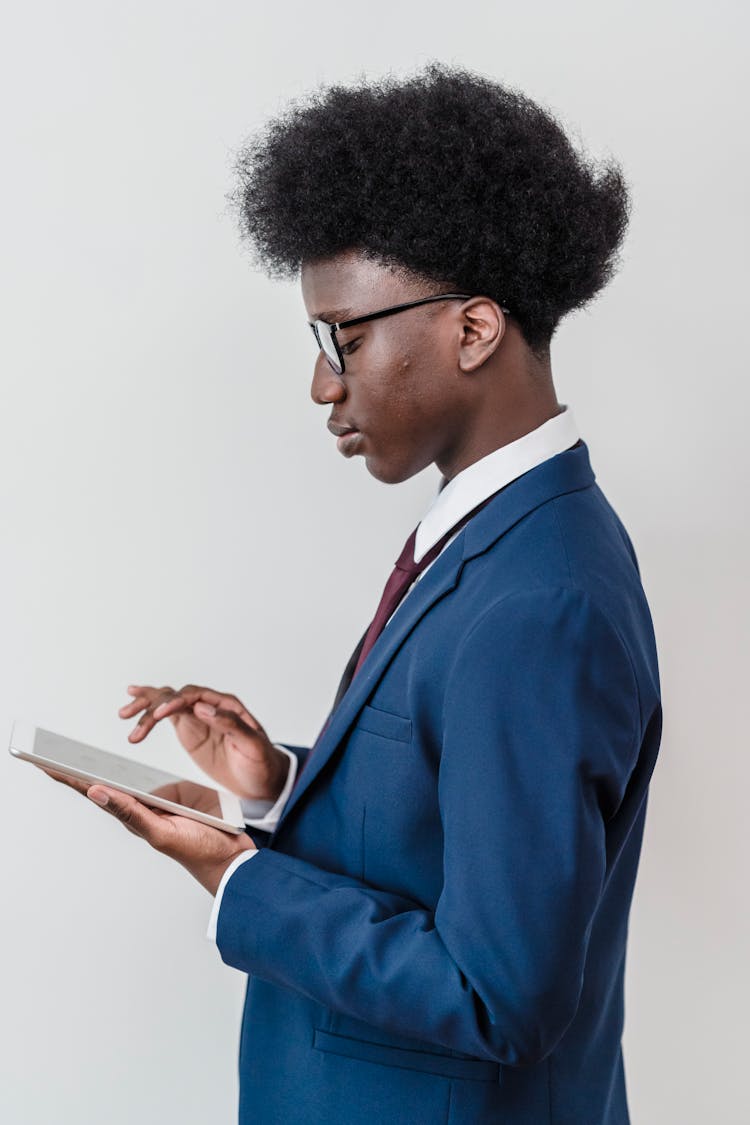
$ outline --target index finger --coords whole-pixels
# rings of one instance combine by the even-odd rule
[[[132,685],[127,689],[130,693],[135,694],[135,699],[129,704],[124,705],[118,712],[121,718],[131,718],[139,711],[143,712],[137,722],[135,727],[128,736],[128,741],[135,742],[142,740],[149,732],[158,720],[154,719],[154,712],[161,701],[170,701],[175,695],[174,689],[166,686],[161,688],[145,687],[139,687]]]
[[[241,715],[245,713],[244,706],[233,696],[224,694],[209,688],[195,685],[185,685],[175,694],[173,698],[162,702],[153,710],[154,717],[160,719],[178,712],[184,708],[192,708],[196,702],[204,702],[216,707],[222,707]]]
[[[124,718],[132,717],[138,710],[143,710],[152,705],[159,697],[173,689],[165,687],[157,688],[152,686],[131,684],[127,688],[127,693],[133,698],[119,709],[118,714]]]

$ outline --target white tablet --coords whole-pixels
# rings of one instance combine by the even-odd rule
[[[13,727],[9,748],[12,755],[85,781],[98,782],[132,795],[147,805],[189,817],[237,835],[245,830],[240,801],[235,795],[176,776],[125,756],[118,755],[90,746],[23,722],[16,722]]]

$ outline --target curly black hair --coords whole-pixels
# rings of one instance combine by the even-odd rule
[[[350,249],[448,289],[489,296],[508,307],[531,350],[544,354],[561,317],[591,300],[609,281],[619,263],[616,253],[627,228],[630,205],[628,189],[619,165],[612,160],[599,169],[591,159],[575,150],[555,117],[520,92],[465,70],[433,62],[413,77],[345,87],[333,84],[293,103],[241,149],[236,160],[237,187],[230,197],[238,212],[241,233],[254,247],[256,261],[270,277],[294,277],[303,262],[326,258]]]

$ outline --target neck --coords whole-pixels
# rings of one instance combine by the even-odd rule
[[[466,377],[476,379],[475,392],[470,398],[460,430],[452,446],[435,463],[445,479],[443,486],[465,468],[497,449],[514,441],[535,429],[562,411],[553,383],[549,355],[539,359],[526,345],[508,348],[493,365],[490,361],[481,369]]]

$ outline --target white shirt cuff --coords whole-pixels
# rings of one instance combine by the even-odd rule
[[[296,755],[281,744],[273,744],[289,758],[289,765],[286,781],[276,801],[241,799],[240,803],[245,823],[250,826],[272,832],[275,828],[291,792],[296,778],[298,766],[298,760]]]
[[[241,864],[257,855],[257,849],[242,851],[228,866],[223,875],[216,893],[210,916],[206,935],[208,939],[215,941],[216,936],[219,910],[225,886],[233,873]]]
[[[272,832],[275,828],[294,785],[298,768],[298,760],[296,755],[281,744],[273,744],[289,758],[289,766],[286,781],[279,796],[274,802],[255,800],[240,800],[244,822],[250,826]],[[206,935],[209,940],[216,940],[218,917],[224,890],[232,874],[244,862],[257,854],[257,849],[241,852],[225,870],[215,896],[210,916]]]

